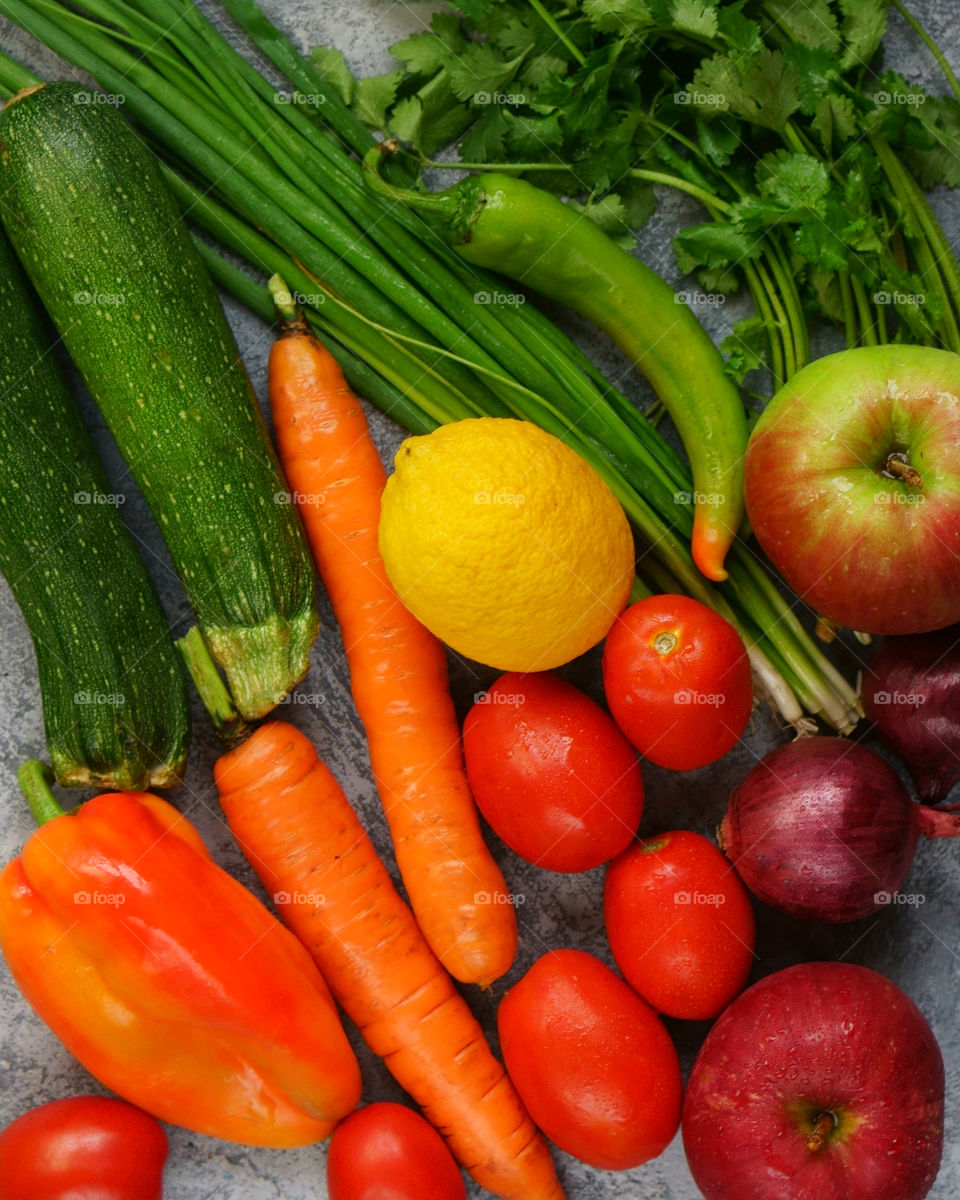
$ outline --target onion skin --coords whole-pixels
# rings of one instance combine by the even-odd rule
[[[865,713],[886,743],[907,767],[919,799],[925,803],[941,803],[960,778],[960,627],[955,626],[934,633],[886,638],[880,644],[864,672],[861,691]]]
[[[922,814],[929,812],[914,804],[901,780],[886,762],[867,748],[842,738],[816,737],[796,740],[769,753],[731,793],[719,836],[721,845],[749,890],[771,906],[796,917],[841,923],[867,916],[889,903],[889,896],[898,890],[908,874],[920,832],[932,836],[956,832],[952,815],[937,829]]]

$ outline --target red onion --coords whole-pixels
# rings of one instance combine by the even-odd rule
[[[908,874],[919,837],[960,836],[960,815],[916,805],[892,768],[876,754],[861,745],[840,737],[801,738],[768,754],[730,794],[727,812],[719,832],[720,843],[748,888],[768,904],[795,916],[838,923],[861,918],[891,902]]]
[[[960,627],[954,626],[934,633],[884,638],[864,672],[861,690],[865,712],[885,741],[907,767],[920,800],[929,803],[941,802],[960,778]]]

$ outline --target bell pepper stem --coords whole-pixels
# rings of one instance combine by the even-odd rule
[[[38,826],[65,814],[53,795],[51,785],[54,781],[54,775],[50,767],[42,761],[34,759],[23,763],[18,771],[18,784],[23,795]]]
[[[250,730],[240,715],[208,649],[198,626],[194,626],[175,643],[183,658],[187,669],[200,698],[212,721],[219,738],[230,744],[234,744],[244,738]]]

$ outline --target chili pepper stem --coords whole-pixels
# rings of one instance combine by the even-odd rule
[[[399,146],[395,139],[389,139],[373,146],[364,156],[361,164],[365,179],[373,192],[385,198],[400,202],[418,211],[432,212],[447,216],[453,216],[456,206],[456,201],[452,200],[448,194],[423,192],[390,184],[380,175],[380,166],[383,160],[398,152]]]
[[[41,760],[32,759],[23,763],[17,772],[18,784],[23,795],[38,826],[65,814],[65,810],[57,802],[51,789],[54,778],[51,768]]]
[[[236,744],[250,733],[249,727],[240,715],[208,649],[198,626],[193,626],[184,637],[177,639],[175,643],[183,658],[188,672],[220,738],[229,745]]]

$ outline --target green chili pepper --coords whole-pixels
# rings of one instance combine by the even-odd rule
[[[494,173],[467,177],[447,191],[431,194],[393,187],[378,175],[381,159],[396,150],[394,142],[375,146],[364,158],[365,180],[374,191],[424,213],[440,234],[466,261],[496,270],[574,310],[604,330],[648,379],[674,422],[689,458],[694,482],[694,523],[691,546],[694,560],[704,575],[717,582],[727,577],[723,561],[743,518],[742,464],[747,438],[744,410],[737,389],[724,372],[720,354],[694,314],[661,277],[615,243],[590,220],[554,196],[521,179]]]

